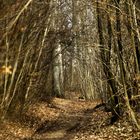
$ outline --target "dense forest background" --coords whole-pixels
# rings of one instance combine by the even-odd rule
[[[90,101],[100,99],[111,110],[112,116],[111,123],[114,123],[124,112],[128,112],[128,117],[139,130],[140,126],[135,113],[140,111],[140,0],[23,0],[0,0],[0,82],[0,116],[2,120],[10,116],[21,116],[28,108],[30,104],[39,100],[46,100],[46,102],[50,102],[55,97],[79,100],[81,99]]]

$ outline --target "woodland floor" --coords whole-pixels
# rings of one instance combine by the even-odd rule
[[[56,98],[52,100],[52,104],[48,104],[44,101],[38,102],[31,105],[28,110],[20,119],[8,120],[3,121],[0,126],[0,140],[140,140],[140,132],[138,132],[130,121],[126,119],[127,115],[125,113],[124,117],[117,122],[113,125],[109,125],[111,114],[112,113],[106,112],[102,108],[93,109],[97,104],[96,102],[78,101],[63,99]],[[139,118],[140,114],[137,114]]]

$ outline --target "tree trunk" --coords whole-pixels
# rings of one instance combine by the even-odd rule
[[[63,72],[62,57],[61,50],[61,46],[59,42],[59,39],[56,39],[55,47],[53,51],[53,94],[58,97],[63,97],[63,91],[62,87],[63,81]]]
[[[113,116],[111,121],[113,121],[110,123],[114,123],[117,119],[120,114],[119,105],[118,106],[119,102],[117,94],[116,96],[117,91],[118,91],[116,86],[116,82],[112,73],[110,66],[110,60],[109,56],[110,58],[111,42],[111,38],[109,38],[108,43],[108,49],[106,53],[105,50],[105,42],[103,34],[103,27],[102,23],[101,10],[99,6],[99,2],[97,0],[97,15],[98,29],[99,39],[100,47],[100,51],[101,59],[103,63],[103,68],[105,75],[107,79],[107,81],[110,86],[112,90],[113,95],[112,96],[112,102],[113,100],[112,109],[112,114]],[[108,21],[108,25],[109,29],[108,30],[108,34],[111,34],[111,25],[109,19]]]

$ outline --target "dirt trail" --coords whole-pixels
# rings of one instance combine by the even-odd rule
[[[123,140],[127,139],[129,140],[137,138],[140,136],[139,132],[134,132],[133,128],[126,122],[127,123],[121,122],[124,120],[121,120],[114,125],[112,126],[108,125],[110,120],[109,119],[111,115],[111,113],[109,113],[105,112],[102,108],[94,109],[96,105],[98,105],[98,101],[89,102],[81,101],[76,101],[54,98],[56,99],[53,99],[51,104],[47,104],[46,102],[39,102],[31,105],[28,110],[22,117],[20,120],[10,121],[6,121],[1,124],[0,136],[0,140],[110,140]],[[127,131],[124,130],[127,128]]]
[[[70,100],[62,99],[55,98],[52,102],[52,106],[51,104],[49,108],[48,106],[45,107],[43,103],[32,107],[32,112],[31,110],[29,111],[30,115],[28,116],[36,116],[36,118],[41,118],[40,122],[36,124],[40,124],[37,128],[32,136],[32,139],[36,139],[34,138],[41,139],[67,139],[65,140],[73,139],[78,131],[81,131],[82,129],[86,131],[86,128],[88,124],[98,121],[97,113],[94,109],[95,106],[99,104],[98,101],[93,102],[77,101],[79,102]],[[97,120],[95,121],[94,119],[96,118]],[[96,115],[95,116],[95,117],[92,116]]]

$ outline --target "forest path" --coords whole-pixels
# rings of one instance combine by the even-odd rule
[[[98,127],[97,122],[100,123],[105,120],[104,114],[107,118],[108,116],[106,112],[106,116],[103,112],[101,117],[101,110],[99,116],[99,111],[94,110],[95,106],[101,103],[99,100],[96,100],[92,102],[88,101],[77,101],[62,99],[56,98],[54,99],[53,99],[51,104],[49,105],[44,106],[43,103],[38,105],[36,103],[36,106],[32,107],[32,112],[31,110],[29,111],[33,116],[37,115],[36,118],[41,118],[39,125],[32,136],[32,139],[36,140],[37,139],[57,139],[68,140],[75,139],[76,133],[79,131],[88,131],[88,125],[91,126],[92,126],[89,130],[94,132]]]
[[[122,120],[113,125],[108,125],[110,120],[111,113],[105,112],[103,108],[95,109],[95,106],[101,102],[97,100],[91,102],[89,101],[75,101],[63,99],[55,98],[51,102],[51,104],[47,104],[47,103],[43,101],[32,104],[24,115],[20,119],[16,120],[7,120],[2,123],[0,129],[0,140],[126,140],[124,139],[131,140],[139,140],[140,136],[140,133],[135,131],[129,123]]]

